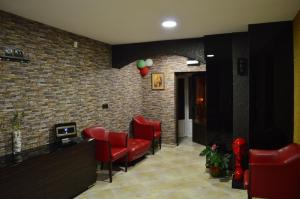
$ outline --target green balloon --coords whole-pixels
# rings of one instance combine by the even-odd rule
[[[138,60],[137,65],[138,69],[139,67],[140,69],[145,67],[146,65],[145,61],[143,60]]]

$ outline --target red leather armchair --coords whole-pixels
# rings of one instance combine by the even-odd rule
[[[139,139],[143,139],[148,140],[152,142],[152,154],[156,153],[155,152],[155,141],[158,140],[159,142],[159,147],[161,150],[161,122],[156,120],[152,120],[146,119],[141,115],[136,115],[133,119],[133,137]]]
[[[248,191],[248,198],[257,197],[272,199],[300,199],[300,145],[296,144],[291,144],[287,146],[278,150],[250,150],[249,159],[249,170],[246,171],[244,177],[244,184]]]
[[[100,162],[101,162],[101,169],[103,169],[103,163],[108,163],[109,168],[109,172],[110,182],[112,182],[112,163],[117,160],[124,158],[125,160],[125,172],[127,172],[128,155],[127,142],[128,134],[126,133],[120,133],[112,132],[106,133],[104,128],[98,126],[88,128],[84,129],[83,133],[84,137],[88,138],[92,138],[96,140],[96,160]]]

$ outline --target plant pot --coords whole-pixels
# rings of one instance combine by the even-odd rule
[[[13,153],[16,154],[20,153],[22,149],[22,145],[21,132],[20,130],[17,130],[13,132]]]
[[[212,166],[211,168],[210,166],[210,173],[212,177],[220,177],[222,173],[222,171],[220,167],[216,167]]]

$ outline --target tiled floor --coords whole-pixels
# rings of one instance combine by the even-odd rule
[[[207,199],[246,199],[247,197],[246,191],[233,189],[231,187],[231,181],[226,181],[224,182],[219,179],[213,179],[206,171],[205,166],[205,158],[197,156],[203,148],[203,146],[193,143],[189,139],[185,139],[178,147],[170,146],[163,146],[161,150],[154,155],[148,155],[146,158],[135,165],[129,168],[127,173],[120,171],[114,173],[112,183],[104,182],[101,178],[106,175],[102,172],[98,173],[99,179],[95,186],[78,196],[77,199],[94,199],[99,198],[103,199],[107,198],[126,199],[142,198],[149,199]]]

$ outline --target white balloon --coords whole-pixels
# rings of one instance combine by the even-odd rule
[[[145,65],[149,67],[153,65],[153,60],[152,59],[148,59],[144,62],[147,64]]]

